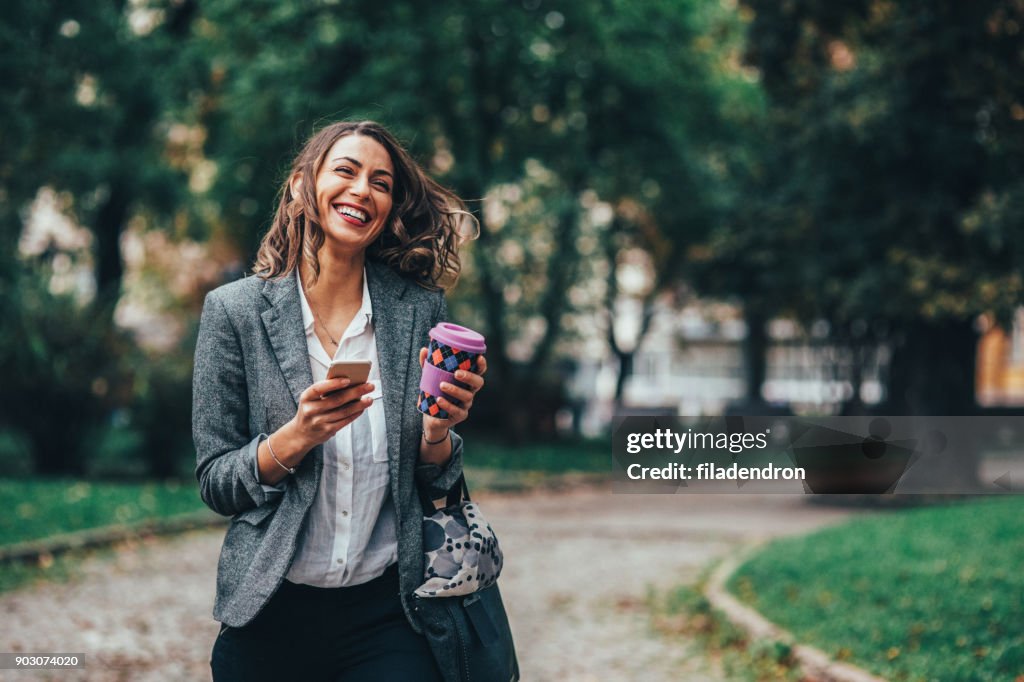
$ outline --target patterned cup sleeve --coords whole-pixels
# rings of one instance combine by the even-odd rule
[[[444,371],[452,373],[460,369],[476,373],[478,372],[478,362],[479,354],[467,352],[437,341],[431,337],[428,347],[427,362]],[[437,405],[436,397],[420,389],[417,403],[417,407],[421,412],[440,419],[447,419],[449,415],[446,410]],[[463,388],[468,388],[468,384],[453,379],[452,383]],[[460,402],[452,397],[444,396],[454,404],[461,406]]]

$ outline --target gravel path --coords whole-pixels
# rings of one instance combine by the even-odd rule
[[[652,632],[643,602],[648,591],[693,582],[706,564],[750,540],[803,532],[846,518],[849,512],[809,506],[801,496],[687,495],[617,495],[604,488],[538,494],[477,496],[500,538],[508,561],[501,582],[525,680],[584,682],[592,680],[717,680],[722,678],[692,644],[675,636],[671,641]],[[113,557],[88,559],[73,582],[35,587],[0,596],[0,652],[85,652],[87,671],[0,671],[0,680],[62,680],[172,682],[209,679],[208,655],[219,626],[211,618],[216,562],[224,530],[212,530],[118,547]]]

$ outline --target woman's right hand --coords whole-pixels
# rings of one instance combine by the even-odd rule
[[[312,384],[301,394],[296,414],[289,425],[294,435],[306,451],[330,439],[340,430],[357,419],[372,403],[372,399],[366,395],[374,390],[374,385],[368,382],[352,386],[348,378],[329,379]]]
[[[284,469],[298,466],[312,448],[328,440],[340,430],[357,419],[373,402],[366,394],[372,391],[374,386],[368,382],[350,387],[350,379],[328,379],[311,385],[300,396],[298,408],[295,417],[260,444],[257,453],[258,481],[270,485],[276,485],[288,472]]]

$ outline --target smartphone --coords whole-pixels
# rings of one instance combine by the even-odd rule
[[[349,378],[352,386],[367,382],[372,362],[369,360],[345,360],[332,362],[328,370],[327,379]]]

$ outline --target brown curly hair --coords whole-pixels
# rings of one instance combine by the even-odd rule
[[[321,271],[317,253],[325,241],[315,195],[316,178],[328,152],[339,138],[348,135],[363,135],[374,139],[387,150],[395,170],[392,211],[387,226],[367,250],[367,257],[379,261],[429,290],[452,286],[457,280],[461,265],[457,251],[460,241],[460,230],[466,221],[475,222],[462,200],[430,178],[389,131],[378,123],[371,121],[340,121],[323,128],[309,139],[295,159],[279,193],[279,202],[270,228],[261,241],[252,272],[265,279],[280,279],[293,272],[300,262],[300,255],[311,263],[315,280]],[[298,175],[302,180],[296,197],[292,192],[291,180]]]

